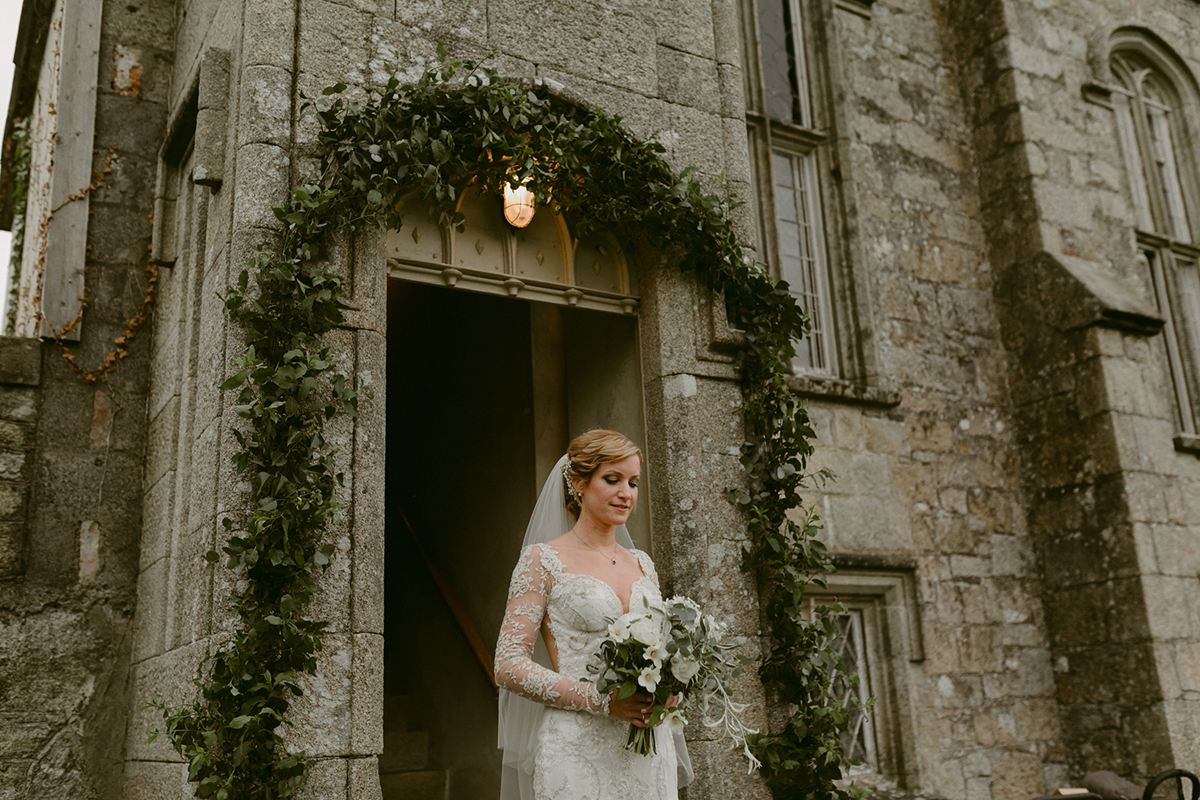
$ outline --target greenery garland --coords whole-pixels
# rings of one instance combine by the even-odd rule
[[[807,320],[783,284],[745,256],[727,216],[727,201],[706,192],[688,170],[677,178],[664,161],[661,143],[630,140],[616,115],[574,107],[539,83],[521,85],[476,62],[449,60],[439,45],[439,60],[410,84],[392,76],[378,97],[365,105],[346,100],[342,83],[326,89],[320,105],[306,100],[303,111],[317,113],[323,153],[319,178],[294,190],[288,207],[274,209],[284,227],[275,243],[264,244],[226,299],[227,311],[247,332],[247,347],[238,372],[221,387],[240,390],[238,412],[249,424],[238,435],[237,470],[251,479],[254,510],[223,547],[228,564],[242,580],[232,603],[240,622],[237,633],[200,667],[196,681],[201,697],[195,705],[170,709],[158,700],[172,745],[189,761],[189,780],[198,782],[197,796],[249,800],[290,797],[305,781],[309,763],[304,753],[286,753],[280,730],[301,673],[313,673],[323,624],[301,616],[332,550],[318,545],[324,523],[338,516],[331,449],[321,433],[324,422],[340,411],[355,414],[356,395],[344,378],[322,379],[335,365],[319,337],[341,322],[341,280],[318,260],[328,234],[371,224],[400,229],[399,202],[410,193],[461,227],[456,201],[466,187],[499,193],[505,184],[527,183],[538,203],[560,212],[578,237],[600,229],[645,236],[650,245],[682,253],[682,268],[694,270],[711,290],[722,293],[746,339],[737,356],[744,384],[745,443],[741,459],[749,488],[729,495],[747,511],[750,537],[743,564],[771,587],[762,608],[770,627],[770,649],[759,671],[775,697],[793,710],[783,731],[755,736],[752,743],[777,798],[851,797],[858,792],[835,785],[845,761],[840,737],[852,710],[834,695],[835,678],[853,680],[831,648],[833,607],[805,612],[804,589],[831,571],[811,509],[795,522],[813,435],[806,411],[787,386],[793,340],[807,334]]]

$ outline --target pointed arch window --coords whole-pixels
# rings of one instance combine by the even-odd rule
[[[1164,332],[1180,428],[1185,436],[1195,438],[1200,422],[1200,249],[1196,241],[1197,215],[1195,162],[1189,149],[1194,133],[1188,119],[1183,87],[1142,51],[1132,49],[1115,51],[1109,60],[1113,76],[1112,103],[1135,211],[1137,240],[1140,254],[1152,279],[1159,309],[1167,323]]]

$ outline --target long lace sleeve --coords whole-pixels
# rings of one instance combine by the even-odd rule
[[[497,642],[495,658],[495,678],[499,686],[534,701],[559,708],[586,711],[603,716],[608,714],[608,697],[600,695],[594,685],[574,680],[536,663],[531,657],[540,629],[553,577],[542,561],[540,548],[533,546],[523,551],[512,576],[505,615]]]

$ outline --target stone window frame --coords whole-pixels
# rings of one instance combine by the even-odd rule
[[[1146,28],[1127,26],[1104,31],[1092,51],[1093,70],[1097,79],[1084,86],[1084,98],[1113,111],[1117,142],[1124,161],[1135,215],[1134,228],[1139,267],[1151,279],[1159,312],[1166,322],[1163,328],[1178,432],[1173,441],[1178,450],[1200,454],[1200,175],[1193,136],[1200,134],[1200,91],[1192,74],[1163,40]],[[1145,105],[1157,104],[1142,89],[1148,77],[1170,103],[1174,187],[1162,185],[1151,148],[1151,132],[1143,114]],[[1144,177],[1141,181],[1133,179],[1138,172]]]
[[[836,600],[858,615],[862,623],[863,653],[866,663],[865,682],[875,700],[870,722],[874,738],[875,764],[852,769],[847,778],[864,778],[868,784],[880,780],[903,789],[919,786],[916,749],[917,735],[910,697],[910,665],[925,661],[915,567],[907,563],[893,564],[894,559],[883,559],[834,555],[839,570],[828,578],[825,588],[813,587],[806,594],[808,608]]]
[[[773,201],[759,176],[770,175],[770,154],[773,147],[811,159],[819,201],[828,293],[826,316],[830,319],[832,368],[823,372],[794,370],[788,382],[797,396],[883,408],[895,407],[902,398],[882,374],[875,349],[869,275],[855,225],[856,201],[846,111],[833,101],[847,86],[840,65],[837,14],[848,13],[871,19],[871,0],[787,0],[801,21],[794,41],[800,42],[807,76],[808,121],[804,126],[766,116],[758,43],[755,0],[737,0],[740,24],[744,92],[747,99],[745,113],[750,161],[755,225],[759,255],[778,277],[779,269],[767,228]],[[737,346],[736,339],[715,334],[709,338],[725,348]],[[715,313],[712,328],[723,328],[726,321],[723,313]]]

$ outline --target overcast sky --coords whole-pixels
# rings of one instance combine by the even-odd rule
[[[22,2],[18,0],[0,0],[0,112],[6,120],[14,74],[13,58]],[[0,234],[0,300],[0,331],[2,333],[8,295],[8,286],[11,234],[3,230]],[[0,136],[2,136],[4,121],[0,121]]]

